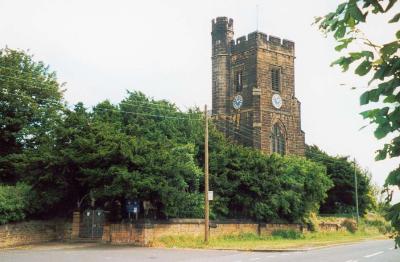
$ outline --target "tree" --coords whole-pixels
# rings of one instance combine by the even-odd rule
[[[321,164],[325,166],[327,170],[327,174],[332,181],[334,186],[327,192],[328,196],[325,202],[320,206],[320,212],[329,214],[338,213],[355,213],[355,194],[354,171],[354,163],[348,160],[348,157],[340,156],[333,157],[327,154],[314,145],[314,146],[306,146],[306,157],[310,160]],[[356,172],[358,183],[359,211],[361,216],[369,210],[373,209],[376,205],[376,201],[373,192],[374,189],[371,183],[371,178],[368,172],[356,166]]]
[[[0,183],[15,183],[20,179],[21,169],[20,164],[24,164],[26,159],[24,152],[30,150],[36,150],[40,147],[52,143],[52,137],[54,128],[60,119],[59,115],[62,108],[62,93],[54,72],[50,71],[48,66],[41,62],[35,62],[32,56],[22,51],[18,51],[7,48],[0,50],[0,160]]]
[[[15,221],[23,220],[30,211],[30,202],[33,198],[31,191],[31,187],[23,183],[19,183],[14,186],[6,185],[0,185],[0,225]]]
[[[189,115],[178,112],[176,107],[164,101],[150,103],[149,99],[142,94],[134,92],[128,94],[128,98],[118,105],[113,105],[107,101],[102,102],[95,106],[91,112],[84,107],[82,103],[78,103],[73,110],[66,110],[62,121],[55,130],[56,138],[54,148],[47,161],[37,163],[30,171],[26,179],[40,191],[38,195],[46,195],[44,199],[52,200],[42,204],[44,211],[54,213],[58,211],[73,209],[78,201],[90,194],[95,200],[96,206],[103,207],[108,202],[118,201],[123,204],[126,199],[150,200],[159,208],[158,217],[200,217],[202,212],[202,195],[199,190],[202,173],[195,159],[195,146],[191,143],[182,143],[185,134],[181,131],[190,126],[186,121]],[[82,207],[88,207],[90,199],[86,198]]]
[[[386,43],[375,43],[368,39],[360,29],[361,24],[368,23],[367,18],[392,12],[392,17],[387,23],[396,23],[400,21],[399,5],[397,0],[348,0],[338,6],[336,10],[322,17],[317,17],[316,22],[324,33],[331,34],[339,44],[335,49],[342,52],[355,43],[361,45],[363,50],[356,52],[349,52],[331,64],[338,65],[346,72],[352,65],[357,64],[353,72],[358,75],[370,77],[369,89],[360,96],[360,105],[372,104],[374,108],[361,113],[361,115],[375,125],[375,130],[374,134],[377,139],[382,139],[389,136],[393,138],[377,151],[376,160],[398,157],[400,153],[400,95],[398,91],[400,84],[400,60],[399,56],[400,44],[400,31],[393,32],[393,41]],[[395,238],[397,247],[400,245],[400,202],[392,206],[387,214],[387,218],[391,221],[392,225],[397,231]],[[386,185],[400,186],[400,166],[388,174]]]
[[[115,202],[124,203],[126,199],[151,200],[156,207],[158,217],[188,217],[198,218],[203,217],[203,206],[204,176],[202,171],[204,160],[204,120],[202,112],[195,108],[183,113],[174,105],[165,100],[157,101],[139,92],[129,92],[126,98],[116,105],[104,101],[89,109],[79,102],[72,110],[62,103],[62,96],[54,74],[41,63],[33,62],[31,55],[7,49],[1,59],[0,83],[2,88],[0,137],[1,149],[0,159],[2,180],[12,185],[0,186],[0,213],[11,214],[0,223],[36,216],[41,218],[69,215],[78,205],[83,208],[89,206],[94,198],[96,206],[102,208]],[[216,199],[212,204],[212,213],[215,218],[236,217],[266,221],[279,220],[303,222],[310,212],[318,208],[331,184],[323,166],[304,159],[295,157],[267,156],[256,150],[231,143],[215,128],[210,127],[210,165],[212,174],[211,185],[215,189]],[[15,191],[15,197],[9,196]],[[8,76],[5,72],[13,72]]]
[[[221,218],[238,218],[253,219],[266,222],[280,221],[301,223],[306,221],[310,213],[318,210],[320,203],[324,201],[328,189],[333,185],[327,174],[324,166],[302,158],[293,156],[267,155],[257,150],[233,144],[226,140],[220,132],[214,132],[211,127],[210,138],[210,160],[211,188],[215,193],[215,199],[212,204],[212,212],[214,216]]]

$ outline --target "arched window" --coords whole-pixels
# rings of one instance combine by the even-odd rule
[[[282,155],[286,154],[285,153],[285,138],[280,126],[279,125],[277,122],[273,127],[271,139],[272,147],[272,152],[274,153],[278,153]]]
[[[236,92],[241,92],[243,89],[243,72],[241,71],[237,71],[235,74],[235,86]]]

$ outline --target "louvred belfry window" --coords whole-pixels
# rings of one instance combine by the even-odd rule
[[[243,75],[242,71],[237,71],[235,74],[235,86],[236,92],[241,92],[243,89]]]
[[[272,90],[280,92],[281,78],[280,80],[281,74],[281,72],[279,68],[273,68],[271,71],[271,78],[272,86]]]

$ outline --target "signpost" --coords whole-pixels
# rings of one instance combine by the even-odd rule
[[[211,201],[213,200],[213,191],[208,191],[208,200]]]
[[[128,213],[128,215],[130,223],[129,238],[129,242],[131,241],[132,231],[132,225],[131,214],[133,213],[135,216],[135,220],[138,220],[138,216],[140,207],[139,205],[139,201],[135,200],[127,200],[126,205],[126,210]]]
[[[131,214],[133,213],[135,216],[135,220],[138,220],[139,208],[140,210],[139,202],[136,200],[128,200],[126,204],[126,210],[128,214],[129,218],[130,221],[131,219]]]

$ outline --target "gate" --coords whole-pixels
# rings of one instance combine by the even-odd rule
[[[81,217],[81,222],[80,226],[79,237],[84,238],[97,239],[102,238],[103,232],[103,228],[105,221],[105,216],[104,211],[99,209],[95,210],[91,209],[87,209],[89,210],[84,211]]]

